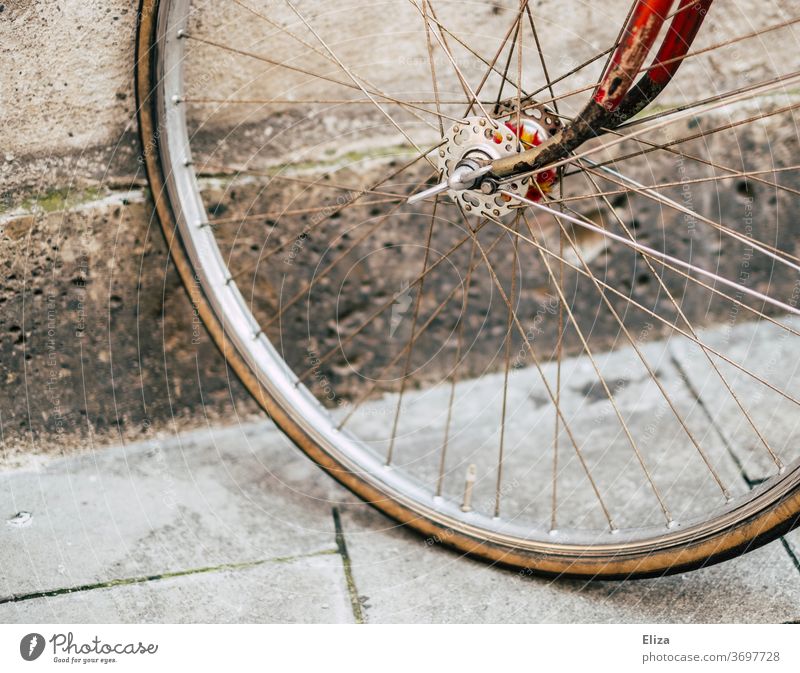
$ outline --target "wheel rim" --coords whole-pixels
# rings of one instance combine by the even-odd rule
[[[667,529],[662,525],[631,530],[609,529],[591,531],[551,529],[518,525],[516,521],[489,516],[480,511],[463,512],[459,501],[442,498],[413,479],[411,475],[385,466],[385,460],[352,434],[336,429],[341,419],[335,419],[304,385],[297,386],[298,378],[266,336],[258,319],[253,315],[217,243],[213,227],[208,226],[207,206],[201,196],[193,163],[187,127],[183,69],[185,40],[179,31],[188,31],[183,19],[188,15],[189,2],[161,2],[158,43],[158,111],[162,132],[160,148],[176,220],[202,288],[231,341],[257,375],[261,384],[292,416],[308,436],[345,468],[386,495],[387,501],[398,502],[421,517],[474,538],[520,550],[557,555],[608,555],[645,552],[702,540],[770,506],[793,491],[800,476],[795,462],[757,488],[708,514],[703,520],[684,520]]]

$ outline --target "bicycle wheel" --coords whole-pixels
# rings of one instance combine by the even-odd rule
[[[543,574],[611,578],[652,576],[718,562],[766,542],[797,526],[800,509],[800,464],[797,453],[798,261],[794,234],[800,221],[796,121],[798,73],[791,71],[798,22],[775,2],[751,16],[744,6],[713,6],[717,22],[701,32],[695,47],[669,20],[712,3],[667,2],[652,37],[683,46],[680,56],[635,68],[650,75],[684,62],[654,109],[639,112],[652,99],[641,86],[622,102],[626,121],[599,113],[603,125],[591,126],[581,112],[627,38],[642,3],[561,2],[555,14],[531,3],[399,0],[371,3],[142,0],[137,51],[137,89],[143,158],[170,251],[199,315],[244,385],[288,436],[329,474],[380,510],[435,540],[486,559]],[[581,139],[542,165],[516,159],[582,128]]]

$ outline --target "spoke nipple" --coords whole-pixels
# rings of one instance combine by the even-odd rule
[[[188,36],[188,32],[184,29],[179,29],[176,34],[176,37],[179,39],[187,38]]]
[[[182,101],[181,97],[179,95],[175,95],[173,96],[172,96],[171,100],[174,105],[179,105]]]
[[[193,161],[189,158],[184,158],[182,162],[185,167],[188,167],[192,165],[193,163]]]
[[[464,496],[463,502],[461,506],[461,510],[466,513],[472,511],[472,498],[474,485],[477,477],[477,468],[475,464],[470,464],[467,470],[465,483]]]
[[[670,519],[667,524],[667,528],[669,529],[673,529],[679,527],[680,524],[676,521],[672,519]]]

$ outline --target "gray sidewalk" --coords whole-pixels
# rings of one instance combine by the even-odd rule
[[[0,622],[352,622],[786,622],[800,619],[800,568],[786,541],[779,541],[734,561],[689,574],[638,582],[589,584],[522,577],[426,543],[360,503],[325,476],[267,423],[198,433],[160,443],[110,449],[77,458],[56,460],[37,470],[3,474],[0,507],[7,520],[22,510],[33,514],[27,524],[5,523],[0,530]]]

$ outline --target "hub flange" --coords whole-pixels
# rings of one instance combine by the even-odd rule
[[[443,181],[449,184],[448,195],[468,212],[498,218],[516,211],[519,207],[511,197],[495,194],[490,182],[471,184],[463,179],[488,162],[520,153],[542,143],[559,130],[561,121],[541,105],[528,105],[518,113],[516,106],[508,102],[498,106],[499,118],[491,119],[481,116],[471,116],[459,121],[449,128],[445,136],[445,143],[438,152],[438,165],[443,175]],[[527,177],[505,184],[503,189],[537,201],[551,190],[556,181],[556,174],[551,171],[544,171],[533,178]]]

